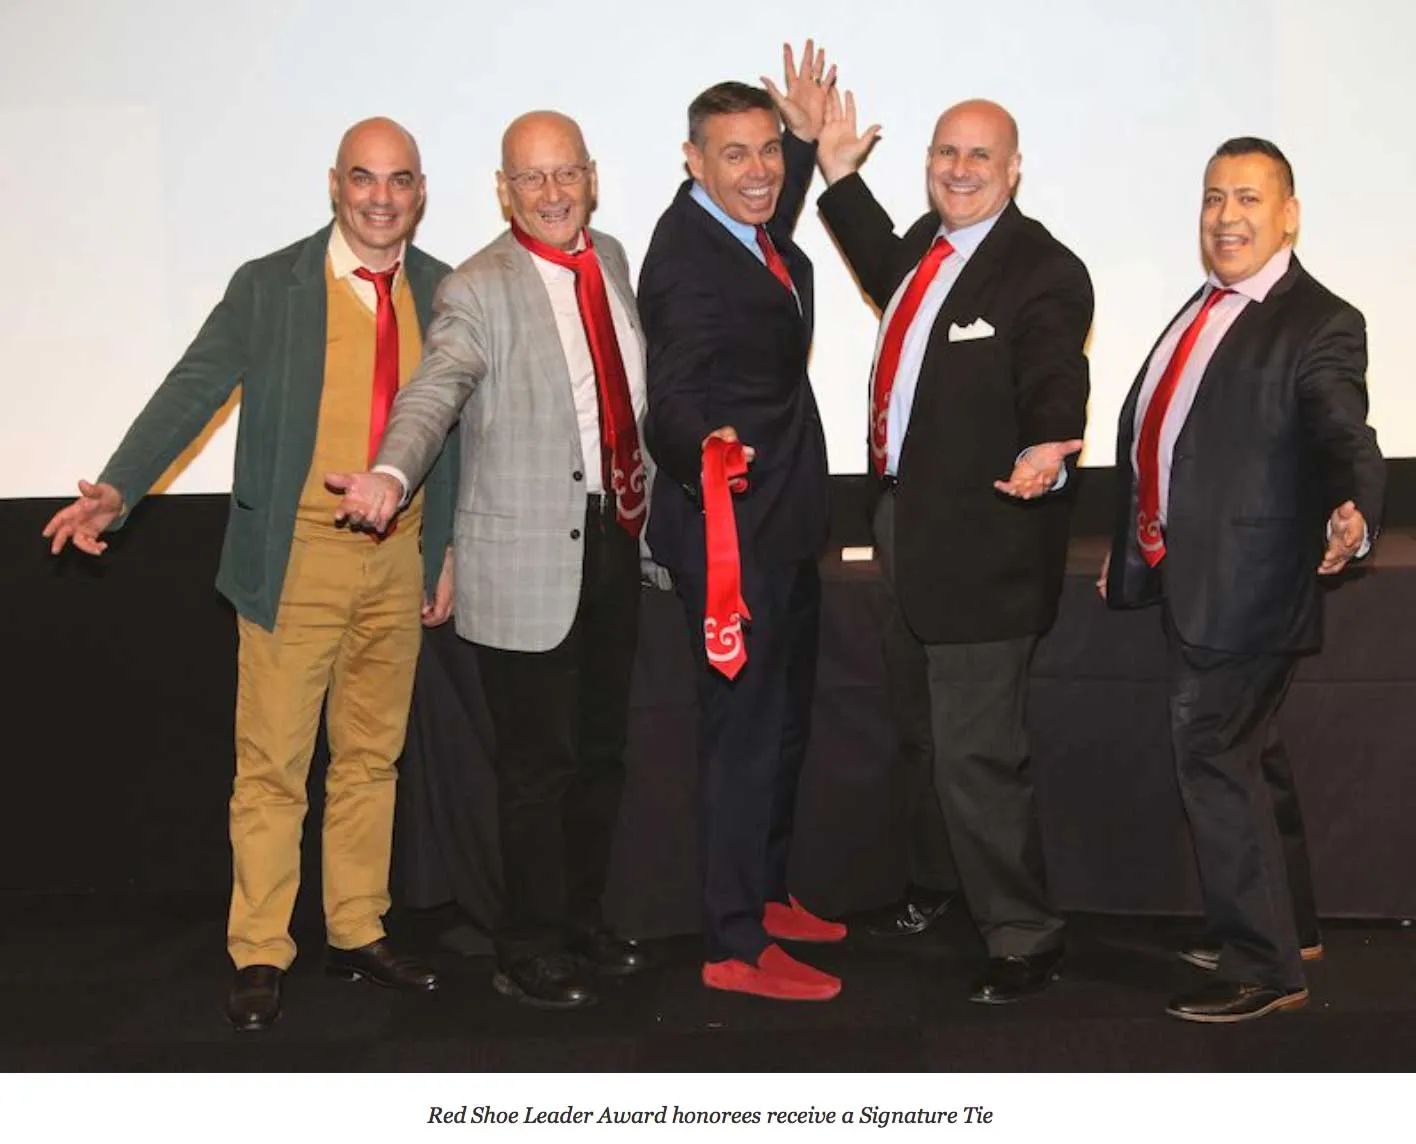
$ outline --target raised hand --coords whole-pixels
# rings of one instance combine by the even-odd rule
[[[347,524],[354,529],[383,533],[401,506],[404,490],[398,479],[387,473],[380,472],[332,473],[324,475],[326,487],[344,494],[335,512],[335,524]]]
[[[1353,501],[1349,500],[1333,510],[1328,522],[1328,543],[1322,561],[1317,570],[1320,575],[1332,575],[1342,570],[1351,559],[1357,556],[1367,538],[1367,528],[1365,520]]]
[[[109,545],[98,538],[120,514],[123,506],[120,492],[113,486],[105,483],[93,484],[81,479],[78,483],[80,497],[52,517],[42,531],[42,537],[51,540],[51,554],[58,554],[70,541],[76,549],[90,555],[97,556],[104,552]]]
[[[834,88],[837,70],[834,64],[827,70],[824,50],[817,51],[811,38],[806,40],[801,63],[798,67],[790,44],[783,44],[784,74],[786,89],[784,94],[767,75],[759,78],[772,97],[788,129],[797,137],[808,142],[816,140],[825,120],[828,93]]]
[[[858,169],[879,137],[880,126],[875,123],[862,132],[857,129],[857,115],[853,93],[847,90],[843,100],[840,91],[834,88],[828,93],[825,120],[818,138],[817,163],[829,185]]]
[[[1066,457],[1079,452],[1085,444],[1081,438],[1066,441],[1044,443],[1031,446],[1019,457],[1008,480],[993,482],[996,490],[1019,499],[1027,500],[1043,495],[1052,490]]]

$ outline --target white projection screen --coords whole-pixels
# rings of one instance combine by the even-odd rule
[[[1023,173],[1018,202],[1082,256],[1098,296],[1090,349],[1093,387],[1084,464],[1112,464],[1116,411],[1156,333],[1201,278],[1196,229],[1202,167],[1218,141],[1240,133],[1269,136],[1291,157],[1304,214],[1298,253],[1317,277],[1365,311],[1369,327],[1372,416],[1387,456],[1416,455],[1416,399],[1411,390],[1416,230],[1407,225],[1416,177],[1410,114],[1415,105],[1416,6],[1400,0],[1006,0],[962,5],[914,0],[760,0],[742,9],[635,0],[524,0],[520,3],[321,0],[0,0],[0,153],[8,256],[0,282],[0,338],[5,416],[0,418],[0,498],[63,496],[98,469],[243,261],[285,245],[327,221],[326,172],[343,127],[365,115],[390,114],[420,139],[430,196],[419,245],[454,264],[490,240],[503,225],[494,190],[500,135],[509,118],[535,107],[559,108],[580,120],[601,173],[597,226],[621,237],[637,269],[654,224],[681,179],[686,103],[711,82],[780,74],[780,44],[816,37],[883,136],[864,173],[902,228],[924,209],[923,157],[936,114],[959,99],[985,95],[1011,108],[1020,123]],[[816,263],[819,301],[812,371],[836,474],[864,471],[865,382],[877,324],[815,215],[817,181],[797,235]],[[228,408],[161,486],[179,493],[228,490],[235,419]]]

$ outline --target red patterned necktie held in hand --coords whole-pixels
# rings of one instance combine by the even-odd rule
[[[763,254],[767,268],[789,292],[795,293],[794,283],[786,266],[764,226],[758,225],[756,229],[756,238],[759,248]]]
[[[742,444],[713,437],[704,444],[702,459],[701,485],[705,522],[707,558],[707,583],[704,626],[705,649],[709,666],[732,681],[748,661],[742,624],[751,617],[742,595],[740,557],[732,495],[747,490],[747,461]]]
[[[375,459],[399,385],[399,338],[396,312],[392,297],[392,284],[400,264],[396,263],[386,271],[375,272],[361,266],[353,270],[356,277],[373,284],[377,295],[376,318],[376,344],[370,418],[368,461],[371,466]]]
[[[612,313],[600,263],[588,231],[583,231],[584,249],[574,253],[561,250],[531,237],[513,221],[511,230],[519,243],[533,255],[574,272],[577,302],[589,347],[597,385],[603,482],[605,489],[615,493],[617,522],[629,534],[637,538],[643,526],[646,509],[646,474],[623,360],[614,327]]]
[[[920,262],[889,321],[881,345],[874,372],[870,447],[876,474],[884,476],[888,442],[888,409],[905,336],[941,264],[954,250],[947,238],[938,235]]]
[[[1159,454],[1161,430],[1184,367],[1199,337],[1210,311],[1220,299],[1235,292],[1228,289],[1217,289],[1212,291],[1181,336],[1147,406],[1137,444],[1137,505],[1136,534],[1142,556],[1149,566],[1156,567],[1163,559],[1166,550],[1159,514]]]

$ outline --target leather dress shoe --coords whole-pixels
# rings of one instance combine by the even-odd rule
[[[534,1008],[551,1009],[573,1009],[595,1004],[598,999],[593,990],[580,979],[579,966],[572,956],[557,953],[521,959],[498,969],[493,975],[493,986],[497,992]]]
[[[947,893],[934,902],[913,896],[868,916],[864,924],[866,932],[873,936],[883,937],[912,936],[923,932],[929,928],[935,920],[944,914],[952,903],[954,895]]]
[[[775,944],[769,944],[759,956],[755,964],[739,959],[732,959],[703,963],[701,979],[706,988],[745,993],[777,1000],[806,1001],[827,1001],[838,995],[841,989],[841,982],[839,978],[798,961]]]
[[[973,1002],[987,1004],[1000,1004],[1012,1002],[1041,991],[1060,976],[1063,949],[1059,947],[1036,955],[1016,955],[989,959],[987,967],[973,985],[968,999]]]
[[[569,952],[596,973],[608,976],[627,976],[640,971],[648,964],[643,949],[635,942],[619,938],[606,929],[574,932],[566,938],[566,944]]]
[[[1259,1018],[1271,1013],[1306,1006],[1309,996],[1307,988],[1288,990],[1251,983],[1218,982],[1205,989],[1177,996],[1167,1006],[1166,1013],[1183,1020],[1205,1023],[1233,1023]]]
[[[1177,951],[1177,958],[1203,970],[1210,971],[1217,969],[1221,954],[1221,946],[1202,941]],[[1308,962],[1322,960],[1326,954],[1321,938],[1315,938],[1305,942],[1300,949],[1301,960]]]
[[[386,939],[380,939],[361,947],[348,950],[327,947],[326,974],[355,982],[362,978],[384,987],[420,991],[432,991],[440,987],[436,972],[413,956],[396,952]]]
[[[257,1031],[267,1028],[277,1020],[281,1011],[281,996],[284,971],[276,966],[259,964],[241,968],[236,971],[226,1002],[226,1017],[237,1031]]]

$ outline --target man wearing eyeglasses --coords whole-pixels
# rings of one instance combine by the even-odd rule
[[[456,530],[456,627],[474,645],[494,732],[505,906],[496,939],[498,991],[537,1008],[577,1008],[597,1000],[592,974],[624,975],[644,967],[643,952],[606,928],[600,907],[623,779],[631,668],[636,645],[649,471],[640,436],[645,400],[644,347],[624,250],[614,238],[586,227],[597,192],[596,171],[577,123],[557,112],[534,111],[515,119],[504,134],[498,192],[511,228],[460,266],[441,286],[422,364],[396,405],[373,472],[334,477],[347,490],[340,515],[383,531],[459,417],[464,468]]]

